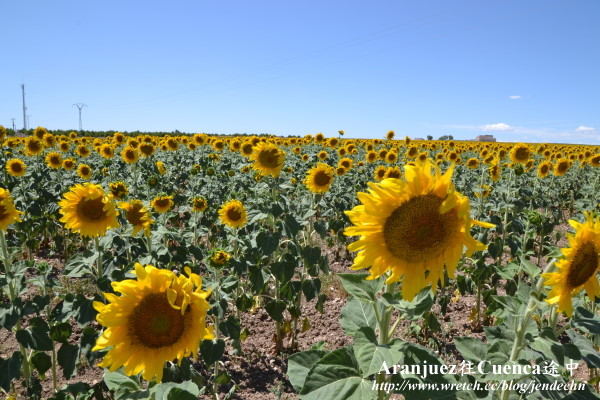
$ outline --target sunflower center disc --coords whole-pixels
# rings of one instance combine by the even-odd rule
[[[92,200],[82,200],[78,203],[77,208],[77,212],[79,216],[88,221],[97,221],[101,220],[106,217],[106,213],[104,210],[104,204],[102,200],[102,196]]]
[[[128,222],[135,226],[140,225],[142,222],[142,217],[145,215],[141,212],[140,211],[141,207],[139,205],[135,205],[126,213],[126,217],[128,221]]]
[[[409,200],[394,210],[385,223],[383,232],[386,245],[389,251],[396,257],[408,262],[419,262],[426,261],[441,254],[447,247],[449,241],[457,230],[458,221],[456,211],[452,210],[440,215],[439,210],[443,200],[432,193],[415,197]]]
[[[324,186],[328,184],[331,180],[331,177],[324,171],[320,170],[315,174],[314,179],[314,181],[317,186]]]
[[[235,209],[229,209],[227,212],[227,216],[230,220],[235,221],[236,221],[240,220],[241,216],[241,214]]]
[[[159,348],[172,345],[180,339],[183,333],[185,324],[184,318],[179,310],[174,309],[169,303],[165,294],[154,293],[146,296],[133,311],[130,319],[128,328],[131,336],[135,338],[143,345],[150,348]]]
[[[598,268],[599,263],[598,252],[593,243],[589,241],[583,244],[577,251],[571,263],[567,278],[567,283],[574,288],[583,285],[592,276],[593,276]]]
[[[258,156],[258,160],[260,163],[262,165],[269,168],[274,168],[278,167],[279,163],[278,157],[278,153],[277,149],[272,149],[270,150],[266,150],[260,151],[259,155]]]

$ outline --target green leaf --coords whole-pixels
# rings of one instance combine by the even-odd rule
[[[276,262],[271,265],[271,271],[274,276],[278,279],[281,284],[285,284],[294,276],[296,265],[292,257],[291,261]]]
[[[487,352],[487,345],[480,340],[476,338],[472,337],[458,337],[454,338],[454,342],[457,349],[461,354],[465,360],[470,361],[474,363],[478,363],[483,360],[484,360]]]
[[[40,317],[35,317],[30,320],[31,325],[25,329],[16,330],[16,340],[25,347],[35,350],[44,351],[51,351],[53,348],[53,343],[48,333],[49,329],[46,323]]]
[[[44,375],[44,373],[50,369],[52,365],[52,361],[50,356],[43,352],[34,352],[30,359],[33,366],[36,368],[40,375]]]
[[[596,350],[594,345],[589,339],[582,335],[580,335],[571,329],[567,331],[567,333],[571,340],[573,345],[575,345],[580,352],[582,356],[582,358],[586,363],[589,368],[600,368],[600,353]]]
[[[323,399],[334,400],[355,400],[372,399],[376,393],[372,390],[372,381],[363,378],[360,372],[354,355],[350,347],[345,347],[334,351],[326,355],[313,366],[307,375],[304,386],[300,394],[299,398],[305,400],[319,400]]]
[[[50,337],[53,341],[62,343],[66,343],[71,334],[71,327],[70,323],[66,322],[61,322],[50,327]]]
[[[573,327],[577,327],[582,329],[592,334],[600,334],[600,318],[589,311],[582,307],[577,307],[576,311],[573,315],[572,322]]]
[[[7,392],[9,392],[11,388],[11,382],[15,379],[21,376],[20,370],[23,359],[22,355],[19,351],[15,351],[10,358],[5,359],[0,357],[0,386]]]
[[[110,372],[108,369],[104,369],[104,382],[109,389],[117,394],[116,398],[120,398],[119,394],[130,392],[134,392],[140,390],[141,388],[137,382],[122,373],[122,368],[114,372]]]
[[[72,378],[76,373],[76,366],[79,359],[80,350],[79,346],[68,343],[63,343],[59,349],[57,353],[57,360],[59,364],[63,370],[63,374],[66,379]]]
[[[363,327],[370,327],[374,329],[377,325],[376,316],[372,304],[366,303],[361,301],[356,298],[352,298],[343,308],[340,317],[340,324],[344,330],[345,333],[352,336],[358,330]]]
[[[317,264],[321,256],[321,249],[320,247],[312,246],[302,247],[302,256],[307,266],[311,266]]]
[[[200,349],[201,354],[204,360],[207,365],[211,365],[218,361],[222,357],[224,353],[225,347],[225,342],[221,339],[215,340],[204,340],[201,342]]]
[[[305,380],[310,370],[316,362],[320,360],[327,352],[320,350],[309,350],[291,355],[288,359],[288,364],[287,375],[291,384],[297,392],[300,392],[304,386]]]
[[[152,387],[150,391],[154,400],[197,400],[200,393],[198,386],[192,382],[187,381],[180,383],[169,382],[167,383],[160,383]]]
[[[401,354],[397,346],[391,345],[379,345],[377,339],[376,335],[373,329],[369,327],[363,327],[356,331],[354,338],[353,350],[364,378],[366,378],[381,371],[382,366],[384,362],[389,366],[394,365],[401,358]]]
[[[87,274],[93,274],[94,265],[98,257],[98,253],[88,250],[87,250],[82,253],[79,253],[73,256],[66,264],[63,272],[65,276],[74,277],[81,277]]]
[[[283,313],[286,309],[286,305],[284,301],[280,300],[270,300],[264,307],[267,312],[272,319],[278,322],[282,322],[284,318]]]
[[[321,282],[319,278],[315,278],[313,279],[307,279],[302,282],[302,291],[305,296],[307,301],[310,301],[318,295],[321,289]]]
[[[384,279],[382,278],[371,280],[365,280],[370,275],[366,274],[337,274],[345,290],[350,294],[356,298],[371,302],[375,301],[376,295],[384,287]]]

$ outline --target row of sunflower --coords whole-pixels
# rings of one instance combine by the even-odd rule
[[[592,340],[595,315],[598,218],[586,213],[584,224],[571,223],[576,231],[571,247],[557,263],[543,261],[557,255],[555,229],[580,210],[597,208],[600,157],[595,146],[541,145],[395,140],[392,132],[383,140],[353,140],[319,134],[302,138],[195,136],[133,137],[118,133],[104,139],[54,135],[39,127],[30,138],[4,138],[5,187],[0,218],[3,233],[13,226],[3,243],[5,272],[10,303],[28,304],[18,313],[5,307],[3,328],[14,330],[20,350],[1,362],[20,366],[20,372],[0,378],[2,389],[18,393],[14,378],[24,376],[28,393],[34,393],[46,371],[51,370],[55,392],[62,393],[56,385],[57,364],[68,379],[78,373],[73,366],[83,359],[107,368],[104,383],[124,399],[132,393],[118,392],[119,372],[155,381],[208,380],[204,385],[178,389],[219,396],[236,387],[221,361],[229,345],[234,355],[243,352],[242,340],[252,333],[244,314],[262,308],[273,321],[274,352],[300,350],[299,333],[310,330],[310,322],[304,315],[309,304],[322,311],[327,297],[320,291],[331,261],[322,248],[346,246],[356,254],[353,269],[369,268],[369,274],[338,275],[351,297],[342,314],[341,325],[354,339],[354,346],[331,352],[357,367],[353,388],[358,390],[373,379],[380,384],[405,378],[388,376],[372,369],[378,346],[390,346],[389,364],[417,362],[410,354],[422,354],[438,363],[447,363],[432,352],[441,346],[438,318],[449,311],[449,298],[474,294],[477,298],[472,329],[490,328],[485,355],[506,354],[510,364],[531,356],[538,364],[549,360],[541,346],[557,344],[558,336],[567,333],[574,344]],[[318,349],[290,357],[289,380],[303,398],[344,398],[340,376],[325,370],[350,366],[327,364],[335,356]],[[25,295],[31,274],[53,283],[42,290],[52,301],[42,307]],[[395,337],[401,319],[422,327],[415,340],[427,346],[411,345]],[[63,290],[72,281],[90,282],[95,289],[74,295]],[[60,259],[65,268],[42,272],[38,256]],[[455,345],[466,359],[472,351],[473,338],[457,338]],[[70,344],[72,317],[86,332],[76,345]],[[57,350],[29,338],[45,336],[61,347]],[[532,315],[538,319],[538,334],[526,335]],[[539,300],[548,298],[549,302],[529,304],[529,292]],[[138,396],[149,390],[132,381]],[[589,299],[574,296],[585,285]],[[371,389],[364,397],[388,395]],[[28,316],[34,313],[45,316],[45,322]],[[83,385],[81,391],[92,394],[94,387]],[[544,282],[553,287],[549,295],[544,292]],[[512,297],[499,296],[499,286]],[[92,328],[94,318],[103,328]],[[364,322],[351,317],[365,314]],[[549,183],[541,182],[553,170]],[[475,379],[496,379],[485,374]],[[55,332],[68,331],[67,339]],[[548,339],[550,328],[557,339]],[[67,280],[55,278],[59,271]]]

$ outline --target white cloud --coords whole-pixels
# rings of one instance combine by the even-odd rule
[[[592,133],[596,131],[594,127],[579,126],[575,131],[575,132],[582,133]]]
[[[515,129],[509,125],[505,123],[497,123],[495,124],[488,124],[484,125],[481,129],[484,131],[492,131],[490,132],[499,131],[512,131]]]
[[[512,100],[516,100],[524,98],[522,97],[524,96],[517,95],[514,95],[507,97]]]

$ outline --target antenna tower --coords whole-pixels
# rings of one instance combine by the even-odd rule
[[[83,107],[87,107],[87,105],[82,103],[76,103],[72,105],[75,106],[77,106],[79,113],[79,130],[81,133],[82,129],[82,124],[81,111]]]

